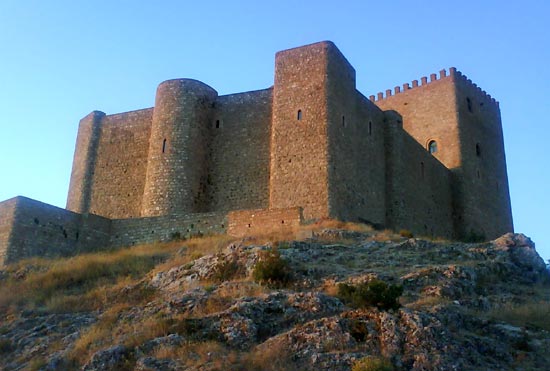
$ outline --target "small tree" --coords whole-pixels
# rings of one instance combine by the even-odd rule
[[[280,252],[276,249],[260,252],[258,263],[254,266],[253,277],[255,281],[261,284],[265,284],[270,287],[278,288],[287,286],[290,282],[292,276],[288,261],[281,257]]]
[[[366,283],[362,283],[357,285],[352,285],[343,283],[338,285],[338,296],[342,301],[351,306],[357,308],[363,308],[371,306],[374,306],[382,310],[395,309],[401,307],[398,300],[403,292],[403,287],[400,285],[390,285],[378,279],[374,279]]]

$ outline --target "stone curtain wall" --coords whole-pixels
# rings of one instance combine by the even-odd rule
[[[5,249],[4,265],[21,259],[34,256],[47,257],[68,256],[84,252],[96,251],[103,248],[107,248],[109,243],[110,220],[99,216],[79,214],[24,197],[17,197],[0,204],[0,210],[4,209],[7,202],[7,207],[14,210],[11,218],[6,220],[2,217],[3,231],[11,220],[11,237],[6,245],[0,245],[0,251]]]
[[[344,220],[359,220],[381,225],[385,223],[385,177],[384,124],[382,111],[356,91],[340,92],[335,88],[335,98],[329,97],[329,105],[331,121],[329,127],[329,191],[330,213],[332,217]],[[342,100],[341,104],[337,104],[337,96]]]
[[[226,213],[220,212],[208,213],[172,215],[127,219],[113,220],[111,230],[110,247],[130,246],[145,243],[162,242],[192,237],[225,233],[227,226]]]
[[[196,236],[225,233],[227,226],[227,218],[225,213],[207,213],[174,215],[157,217],[110,220],[93,214],[79,214],[23,197],[17,197],[0,203],[0,266],[33,256],[50,257],[71,256],[79,253],[92,252],[118,247],[163,241],[167,241]]]
[[[396,114],[388,114],[386,120],[387,124],[386,161],[386,168],[388,172],[386,179],[387,201],[386,226],[395,230],[407,229],[417,235],[454,237],[453,210],[451,172],[413,138],[402,130],[400,116]]]
[[[93,185],[89,212],[110,218],[131,218],[140,216],[146,169],[153,108],[106,116],[102,119],[101,132],[93,174]]]
[[[303,221],[303,210],[299,207],[294,208],[278,209],[242,210],[229,212],[227,217],[228,221],[228,228],[227,233],[232,236],[239,237],[254,234],[265,234],[296,230]]]
[[[206,211],[248,209],[267,208],[269,204],[269,174],[272,89],[222,96],[218,97],[215,106],[215,111],[211,124],[211,140],[209,152],[208,171],[206,191]]]

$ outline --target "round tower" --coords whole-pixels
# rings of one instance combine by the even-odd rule
[[[217,92],[206,84],[195,80],[187,79],[177,79],[163,82],[157,88],[150,139],[146,179],[142,204],[142,216],[155,216],[179,213],[201,212],[199,198],[202,187],[201,183],[206,176],[207,144],[212,108],[213,104],[217,97]]]

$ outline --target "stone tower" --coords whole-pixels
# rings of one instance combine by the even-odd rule
[[[451,171],[453,220],[456,238],[463,238],[474,236],[497,236],[513,230],[501,121],[498,103],[454,68],[450,68],[448,75],[443,69],[438,76],[431,74],[429,84],[426,76],[421,79],[421,84],[414,80],[411,87],[408,83],[403,85],[403,89],[396,87],[394,96],[388,91],[383,99],[380,92],[377,104],[382,110],[393,110],[402,116],[404,130]]]
[[[303,207],[305,219],[331,216],[330,200],[331,182],[329,133],[333,131],[332,127],[345,124],[345,117],[342,113],[346,106],[348,97],[353,97],[355,90],[355,71],[332,42],[321,42],[302,48],[291,49],[277,53],[275,63],[275,81],[273,95],[273,109],[271,139],[270,208],[285,208],[299,205]]]
[[[160,84],[157,90],[152,123],[147,165],[147,170],[142,205],[142,216],[153,216],[180,213],[191,213],[201,211],[200,196],[204,188],[205,179],[207,174],[207,148],[213,104],[217,97],[217,93],[214,89],[199,81],[187,79],[168,80]]]
[[[74,212],[81,213],[89,213],[91,205],[92,189],[97,153],[100,137],[102,120],[104,119],[105,113],[98,111],[94,111],[80,121],[74,157],[68,197],[67,200],[67,209]]]

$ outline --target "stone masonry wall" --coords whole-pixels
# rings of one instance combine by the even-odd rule
[[[407,133],[402,130],[401,116],[389,112],[386,116],[386,168],[388,172],[386,178],[387,197],[386,226],[395,230],[407,229],[418,235],[454,237],[453,210],[451,172]]]
[[[148,155],[148,163],[142,205],[142,216],[155,216],[199,212],[204,210],[204,200],[208,171],[207,160],[213,109],[217,95],[216,91],[202,82],[190,79],[176,79],[163,82],[157,88]]]
[[[381,110],[355,90],[345,89],[335,86],[328,98],[330,123],[329,128],[329,199],[331,216],[343,220],[358,220],[375,224],[384,224],[385,218],[385,174],[384,129],[383,114]],[[334,72],[328,76],[341,80],[341,78]]]
[[[222,212],[174,215],[168,215],[164,216],[114,220],[112,222],[110,243],[110,247],[129,246],[162,241],[163,242],[196,236],[225,233],[227,226],[226,214]]]
[[[209,152],[207,183],[206,188],[206,211],[232,210],[266,208],[269,204],[269,172],[270,150],[270,135],[272,107],[272,89],[221,96],[217,99],[211,127],[211,138]]]
[[[15,209],[17,198],[14,198],[7,200],[0,203],[0,267],[4,265],[7,258],[8,251],[11,241],[12,234],[13,230],[13,226],[15,215]]]
[[[463,238],[476,234],[490,239],[513,230],[500,111],[497,102],[454,68],[413,81],[367,99],[355,89],[355,70],[333,43],[326,41],[276,53],[274,88],[218,97],[217,92],[202,82],[189,79],[168,80],[159,85],[154,108],[106,116],[103,112],[95,111],[80,120],[66,210],[21,197],[0,203],[0,264],[31,256],[57,256],[109,247],[168,240],[196,235],[229,232],[238,235],[290,228],[307,219],[330,217],[346,220],[357,220],[398,229],[409,229],[416,234]],[[430,143],[436,143],[436,150],[430,153]]]
[[[96,251],[109,246],[110,220],[91,214],[85,215],[79,214],[24,197],[17,197],[0,204],[0,210],[5,208],[5,202],[13,211],[11,222],[11,234],[3,262],[5,264],[19,260],[23,258],[35,256],[46,257],[68,256],[84,252]],[[6,221],[2,221],[3,229],[7,225]],[[6,247],[0,245],[0,251]]]
[[[455,238],[467,238],[473,234],[494,238],[513,230],[500,115],[496,101],[463,76],[455,68],[451,68],[448,73],[444,70],[440,71],[439,76],[432,74],[430,78],[422,77],[420,84],[416,79],[412,83],[412,88],[408,83],[403,85],[403,89],[396,87],[393,94],[391,89],[370,98],[382,109],[396,111],[402,116],[403,128],[409,134],[422,146],[427,150],[429,143],[433,140],[437,142],[437,151],[432,155],[451,170],[451,175]]]
[[[462,165],[454,174],[457,180],[457,198],[461,208],[458,212],[461,219],[457,223],[460,229],[459,234],[467,237],[473,234],[484,236],[488,238],[495,238],[507,232],[513,232],[513,227],[504,149],[500,111],[497,102],[460,73],[456,71],[453,75],[457,91],[458,115],[460,126],[460,144],[462,156]]]
[[[97,150],[100,139],[101,129],[101,124],[106,114],[99,111],[93,111],[84,118],[80,120],[74,155],[68,195],[66,209],[80,213],[87,213],[90,209],[91,194],[93,189],[93,180],[97,155]]]
[[[298,228],[303,221],[303,215],[301,207],[296,207],[285,209],[269,209],[247,210],[233,211],[228,213],[228,228],[227,233],[232,236],[239,237],[254,234],[266,234],[291,230]]]
[[[277,52],[275,64],[275,83],[273,93],[273,111],[271,137],[270,208],[281,209],[298,206],[303,207],[305,219],[329,217],[328,202],[328,156],[327,69],[330,50],[336,47],[331,42],[322,42],[304,47]]]
[[[100,139],[98,144],[93,176],[93,185],[89,212],[109,218],[128,218],[139,217],[141,212],[141,203],[143,195],[153,108],[118,114],[105,116],[102,121]]]
[[[375,104],[384,111],[391,110],[398,112],[402,117],[403,129],[419,143],[422,147],[426,148],[430,140],[436,140],[438,145],[438,151],[433,155],[448,168],[452,169],[461,166],[461,158],[459,138],[459,129],[457,121],[457,106],[455,89],[452,77],[442,70],[438,79],[434,73],[430,77],[431,81],[422,77],[420,85],[417,80],[413,81],[413,88],[409,83],[403,84],[403,89],[395,87],[393,95],[391,90],[387,90],[385,97],[379,93]],[[375,100],[375,96],[371,96],[371,100]]]

